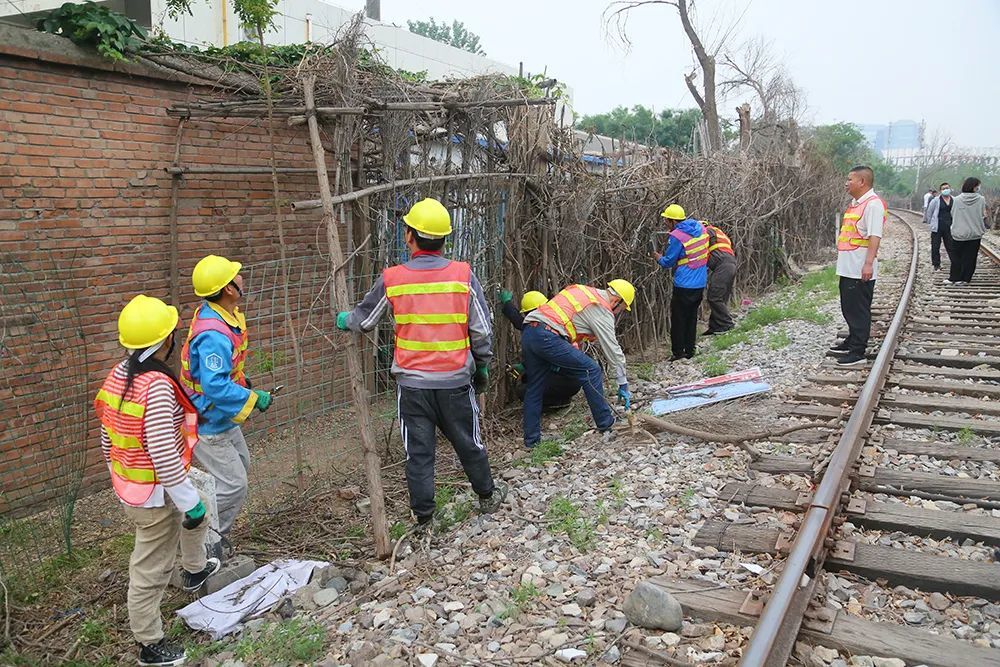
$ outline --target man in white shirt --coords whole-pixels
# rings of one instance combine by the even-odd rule
[[[937,195],[937,191],[933,188],[929,188],[928,192],[924,194],[923,199],[923,206],[922,210],[925,215],[924,218],[924,222],[927,223],[926,212],[929,204],[932,199]]]
[[[849,173],[845,188],[853,199],[844,215],[838,236],[837,274],[840,278],[840,298],[843,315],[848,325],[849,336],[844,340],[829,349],[839,356],[838,365],[845,366],[863,365],[871,326],[871,306],[878,269],[877,256],[887,214],[887,208],[884,202],[873,190],[874,173],[869,166],[856,166]]]

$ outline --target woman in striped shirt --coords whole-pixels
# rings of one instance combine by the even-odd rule
[[[120,342],[130,354],[109,373],[94,403],[101,421],[101,447],[116,492],[129,519],[136,525],[135,547],[130,560],[129,573],[128,608],[131,629],[139,646],[139,665],[183,665],[186,652],[165,642],[159,607],[180,547],[183,585],[186,591],[197,591],[220,566],[219,559],[206,559],[205,536],[208,528],[203,500],[187,475],[197,434],[197,412],[166,362],[174,348],[177,310],[154,298],[139,294],[122,310],[118,322]]]

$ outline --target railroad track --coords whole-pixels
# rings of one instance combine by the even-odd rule
[[[676,595],[688,617],[755,628],[743,650],[741,667],[780,666],[790,662],[796,641],[853,655],[901,659],[906,665],[962,667],[1000,665],[1000,649],[986,640],[968,641],[951,634],[948,618],[969,618],[969,609],[1000,601],[1000,523],[1000,267],[997,252],[984,246],[974,282],[966,286],[944,286],[945,272],[929,273],[919,258],[926,244],[918,216],[904,211],[894,216],[911,230],[912,244],[897,307],[874,307],[873,344],[877,349],[864,369],[840,369],[829,359],[788,408],[789,415],[821,419],[842,418],[842,428],[829,434],[829,445],[818,458],[766,455],[750,464],[757,471],[778,475],[803,475],[817,481],[811,492],[743,483],[727,484],[719,496],[730,503],[799,515],[788,532],[755,522],[708,521],[698,532],[693,544],[731,552],[772,554],[783,562],[775,586],[743,590],[699,580],[658,579],[654,582]],[[935,610],[906,612],[898,623],[873,619],[881,614],[866,604],[849,611],[831,588],[844,583],[835,573],[888,589],[899,586],[934,594]],[[681,664],[648,651],[643,658],[625,664]]]

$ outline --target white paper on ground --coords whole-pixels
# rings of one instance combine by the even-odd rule
[[[214,640],[234,632],[239,629],[244,621],[266,613],[278,600],[307,584],[316,568],[328,566],[328,562],[287,559],[274,561],[257,569],[251,574],[210,595],[198,599],[176,613],[193,629],[209,632]]]

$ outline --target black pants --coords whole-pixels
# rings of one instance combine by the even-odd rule
[[[840,301],[843,315],[848,325],[849,334],[845,342],[851,354],[865,355],[871,328],[871,310],[875,281],[871,280],[863,282],[859,279],[845,277],[841,276],[839,285]]]
[[[711,270],[706,295],[710,309],[710,317],[707,330],[714,332],[720,332],[727,331],[733,328],[734,322],[729,310],[729,306],[732,296],[737,265],[735,259],[724,261]]]
[[[578,379],[566,374],[553,370],[546,376],[542,403],[542,412],[563,408],[569,405],[573,397],[581,390],[581,384]],[[526,373],[521,375],[520,380],[515,387],[515,392],[519,400],[523,401],[527,388]]]
[[[434,481],[437,428],[450,441],[475,492],[481,497],[489,497],[493,492],[494,486],[485,445],[480,436],[478,403],[472,385],[451,389],[417,389],[405,387],[397,387],[397,402],[402,440],[406,451],[406,475],[412,512],[419,518],[431,517],[435,509],[435,486]]]
[[[939,226],[939,232],[931,232],[931,259],[933,268],[940,268],[941,262],[940,251],[940,247],[943,243],[950,262],[952,261],[952,254],[953,242],[950,233],[950,227]]]
[[[953,250],[951,255],[952,261],[949,279],[953,282],[971,282],[976,268],[981,239],[962,241],[952,239]]]
[[[672,290],[671,309],[671,342],[673,355],[690,357],[695,354],[696,344],[698,311],[703,298],[704,288],[682,288],[675,285]]]

